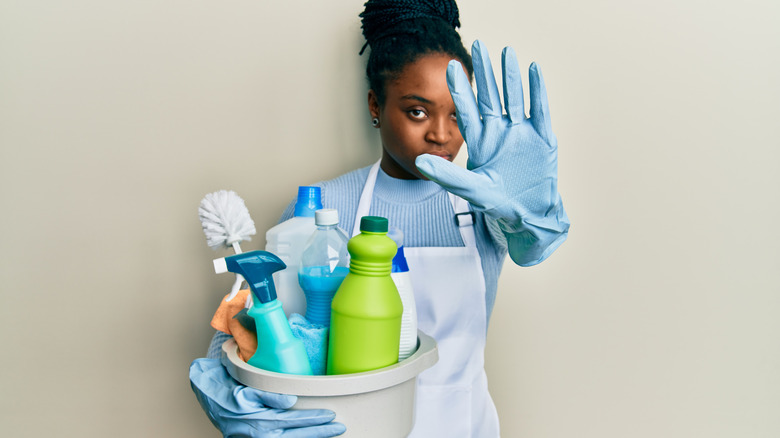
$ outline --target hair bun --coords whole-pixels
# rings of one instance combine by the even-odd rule
[[[374,41],[392,32],[394,27],[399,23],[406,20],[418,18],[438,18],[444,20],[454,29],[460,27],[458,8],[454,0],[370,0],[364,4],[365,8],[361,14],[363,35],[370,46]]]

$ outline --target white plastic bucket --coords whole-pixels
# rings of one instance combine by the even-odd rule
[[[222,362],[231,376],[242,384],[267,391],[299,396],[294,409],[330,409],[336,413],[336,420],[346,425],[345,437],[399,438],[408,436],[414,424],[414,407],[417,375],[434,365],[439,359],[435,340],[418,330],[418,347],[415,353],[399,363],[373,371],[351,374],[320,376],[303,376],[270,372],[249,365],[239,358],[237,345],[233,339],[226,341],[222,347]]]

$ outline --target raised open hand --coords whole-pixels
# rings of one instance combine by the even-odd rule
[[[476,99],[469,80],[458,61],[450,61],[447,71],[447,82],[457,110],[458,125],[467,145],[469,157],[466,170],[442,158],[427,154],[418,156],[415,163],[421,173],[450,192],[467,200],[476,209],[495,219],[507,236],[510,255],[517,264],[524,266],[537,264],[549,256],[566,238],[570,224],[557,189],[557,140],[552,131],[545,85],[538,66],[533,62],[529,68],[530,102],[530,117],[526,117],[521,74],[514,50],[507,46],[502,53],[502,65],[505,113],[502,106],[498,88],[486,47],[478,40],[471,46],[477,92]]]

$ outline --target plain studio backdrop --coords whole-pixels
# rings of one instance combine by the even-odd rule
[[[209,192],[230,188],[244,198],[259,232],[243,250],[264,248],[264,236],[301,185],[327,179],[376,161],[381,147],[367,110],[359,18],[363,0],[283,2],[142,0],[134,1],[0,1],[0,332],[2,336],[0,386],[0,434],[7,436],[218,437],[196,401],[187,379],[189,362],[204,355],[213,332],[208,322],[233,278],[214,275],[211,260],[231,253],[209,250],[197,214],[198,202]],[[467,47],[478,37],[486,43],[498,72],[502,46],[513,45],[524,70],[534,60],[541,66],[548,88],[553,128],[559,141],[559,188],[573,225],[567,242],[546,262],[530,269],[505,264],[488,338],[487,371],[505,437],[551,438],[556,437],[779,437],[780,426],[780,245],[779,220],[780,158],[780,4],[776,1],[513,1],[460,0],[462,35]]]

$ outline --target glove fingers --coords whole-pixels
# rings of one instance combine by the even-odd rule
[[[266,430],[279,430],[297,428],[301,428],[326,424],[332,422],[336,415],[333,411],[324,409],[290,410],[280,410],[276,409],[262,408],[263,409],[255,412],[241,414],[226,412],[221,414],[222,419],[228,419],[249,424],[255,424]]]
[[[468,78],[461,64],[457,61],[453,60],[449,62],[447,69],[447,83],[457,111],[457,120],[460,132],[468,145],[477,144],[482,132],[482,125],[474,94]]]
[[[231,378],[218,359],[197,359],[190,365],[190,381],[199,402],[215,425],[227,436],[235,437],[254,436],[259,432],[266,436],[308,437],[314,436],[321,437],[337,436],[345,431],[344,425],[332,422],[336,416],[333,411],[324,409],[287,410],[297,402],[296,396],[272,393],[241,385]],[[288,429],[293,433],[287,434]]]
[[[546,143],[553,147],[557,146],[557,142],[552,131],[546,88],[540,69],[534,61],[529,68],[530,106],[530,118],[532,125],[537,133],[543,138]]]
[[[488,54],[488,50],[482,42],[477,39],[472,46],[472,57],[475,79],[478,93],[477,96],[480,112],[483,117],[502,117],[502,112],[501,103],[499,93],[491,63]]]
[[[310,427],[286,430],[280,435],[284,438],[324,438],[342,435],[346,431],[346,427],[342,424],[337,422],[333,422],[327,424]]]
[[[467,170],[440,157],[426,154],[417,157],[416,161],[416,165],[419,171],[427,178],[442,186],[445,190],[472,202],[476,188],[479,187],[484,188],[486,185],[481,175]],[[476,203],[477,206],[482,203]]]
[[[525,119],[524,100],[522,80],[522,76],[515,52],[511,47],[506,47],[502,52],[502,65],[504,96],[504,102],[510,121],[514,124],[520,123]]]

